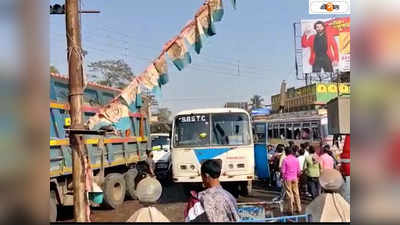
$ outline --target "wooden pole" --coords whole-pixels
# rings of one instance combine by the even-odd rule
[[[71,129],[83,129],[83,118],[81,109],[82,105],[83,88],[84,82],[83,78],[82,63],[81,37],[80,30],[80,20],[78,12],[78,0],[66,0],[66,28],[68,53],[69,93],[69,102],[70,108],[69,112],[71,119]],[[72,152],[72,167],[73,179],[74,201],[74,217],[76,222],[88,222],[87,213],[88,208],[85,203],[85,172],[83,166],[83,162],[84,148],[82,135],[76,134],[72,134],[70,137],[70,141]]]

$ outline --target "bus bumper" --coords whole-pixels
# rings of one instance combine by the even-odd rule
[[[221,175],[219,178],[220,182],[246,181],[253,180],[254,180],[255,175],[239,175],[227,176]],[[202,182],[201,176],[195,175],[197,176],[185,176],[173,177],[173,181],[176,183],[193,183]]]

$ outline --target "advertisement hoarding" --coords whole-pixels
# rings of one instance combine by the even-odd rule
[[[301,20],[301,32],[302,36],[301,38],[302,56],[303,60],[302,64],[303,73],[334,72],[338,70],[340,72],[350,72],[350,17],[343,17],[341,18],[315,19],[311,20]]]

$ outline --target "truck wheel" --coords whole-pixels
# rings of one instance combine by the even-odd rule
[[[252,181],[244,181],[239,183],[241,184],[239,185],[240,189],[240,195],[246,197],[250,195],[252,191]]]
[[[222,187],[232,195],[233,197],[238,198],[240,193],[239,192],[239,182],[224,182],[226,183],[222,183]]]
[[[114,209],[116,208],[124,202],[126,191],[126,183],[123,175],[118,173],[110,173],[112,174],[108,174],[105,178],[104,189],[103,191],[104,195],[104,203],[106,207]]]
[[[133,200],[137,200],[138,198],[136,194],[136,189],[135,178],[137,177],[138,173],[137,169],[135,167],[134,169],[130,169],[125,173],[124,178],[125,176],[126,186],[126,193],[129,198]]]
[[[54,191],[52,191],[50,192],[49,211],[49,222],[56,222],[57,216],[57,206],[56,199]]]
[[[191,185],[187,183],[182,183],[181,186],[182,184],[183,193],[185,197],[189,197],[190,196],[190,192],[192,189]]]

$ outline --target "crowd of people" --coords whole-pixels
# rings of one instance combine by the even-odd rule
[[[271,144],[267,147],[270,170],[270,178],[268,184],[269,188],[276,188],[281,190],[287,201],[286,213],[292,215],[295,213],[299,213],[302,211],[301,200],[301,196],[309,197],[313,200],[321,194],[321,188],[319,178],[322,172],[329,169],[338,169],[338,160],[328,144],[324,145],[322,143],[318,146],[314,146],[307,142],[301,143],[300,146],[294,144],[294,142],[290,141],[287,146],[279,144],[274,148]]]
[[[269,184],[270,188],[275,187],[280,188],[286,199],[286,207],[285,214],[290,215],[299,214],[303,213],[301,201],[301,197],[307,196],[314,200],[306,208],[307,212],[315,217],[312,221],[319,221],[323,219],[329,221],[349,221],[349,204],[342,198],[336,194],[338,190],[343,184],[343,180],[341,175],[338,170],[338,161],[331,149],[329,145],[312,146],[309,142],[305,142],[297,146],[293,142],[289,142],[287,146],[279,143],[275,148],[271,145],[267,145],[268,156],[268,160],[270,164],[270,177]],[[204,190],[200,192],[191,191],[190,196],[184,212],[185,222],[236,222],[240,221],[236,199],[227,191],[222,188],[219,179],[222,168],[222,161],[219,159],[209,159],[201,163],[201,176]],[[324,195],[330,195],[341,204],[341,211],[331,209],[329,218],[322,218],[318,213],[314,216],[315,209],[320,207]],[[149,165],[149,173],[152,174],[152,163],[147,162]],[[150,161],[152,153],[148,154]]]

